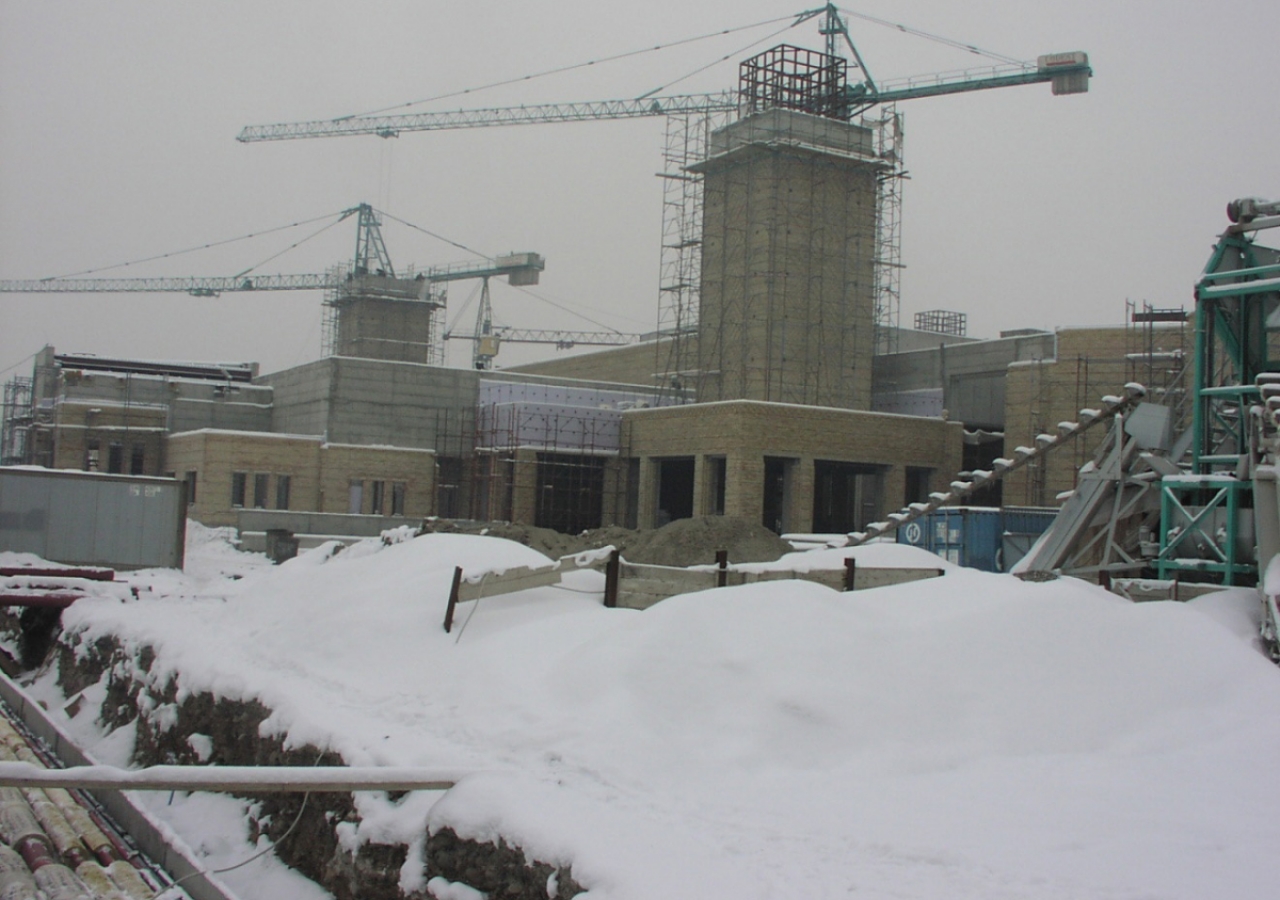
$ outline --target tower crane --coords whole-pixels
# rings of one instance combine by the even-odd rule
[[[224,292],[306,290],[335,290],[357,279],[368,277],[398,278],[382,239],[378,214],[369,204],[363,203],[339,213],[338,222],[357,215],[357,236],[356,249],[350,271],[338,267],[324,274],[250,275],[247,271],[233,276],[197,276],[110,278],[66,278],[56,277],[22,280],[0,280],[0,293],[123,293],[128,292],[187,293],[197,297],[215,297]],[[507,276],[516,284],[535,284],[545,264],[540,254],[524,253],[505,256],[476,263],[462,263],[430,268],[416,273],[410,272],[406,278],[422,286],[472,278]],[[418,296],[404,299],[427,299],[424,290],[418,290]]]
[[[410,132],[714,113],[743,113],[755,111],[756,100],[733,90],[709,93],[670,95],[648,95],[632,99],[542,104],[389,115],[348,116],[320,120],[245,126],[236,138],[243,143],[365,135],[392,138]],[[865,65],[835,4],[797,14],[794,26],[823,15],[821,31],[826,37],[827,56],[840,57],[839,37],[854,56],[854,66],[863,72],[863,80],[855,84],[841,85],[829,100],[836,118],[848,119],[877,105],[888,105],[904,100],[1047,82],[1051,83],[1054,95],[1086,92],[1092,72],[1085,52],[1042,54],[1036,60],[974,70],[911,77],[878,85]]]
[[[557,350],[570,349],[577,345],[617,346],[639,342],[643,335],[609,331],[582,331],[515,328],[494,323],[489,288],[489,280],[486,276],[482,281],[479,307],[473,332],[463,334],[448,329],[444,334],[444,340],[464,340],[472,342],[472,367],[478,370],[491,370],[502,343],[554,344]]]
[[[323,274],[252,274],[248,271],[229,276],[134,277],[126,278],[51,278],[20,280],[0,280],[0,293],[184,293],[203,298],[215,297],[225,292],[265,292],[324,289],[326,311],[337,311],[357,297],[371,297],[384,301],[421,303],[430,311],[443,310],[446,295],[438,286],[461,280],[481,278],[486,299],[490,278],[503,276],[514,286],[536,285],[546,262],[538,253],[513,253],[482,261],[446,265],[397,274],[382,237],[379,214],[369,204],[364,203],[340,212],[338,222],[356,216],[357,236],[354,256],[349,267],[336,267]],[[512,342],[539,343],[568,347],[578,344],[622,344],[638,340],[638,336],[609,332],[498,328],[493,337]],[[427,361],[443,362],[442,338],[454,337],[428,325],[428,335],[403,336],[400,342],[425,348]],[[327,352],[338,352],[339,342],[336,312],[326,330]],[[498,347],[494,343],[483,368],[488,368]],[[478,339],[475,358],[482,359]]]
[[[714,93],[667,95],[651,92],[637,98],[383,115],[376,114],[244,127],[236,139],[244,143],[364,135],[392,138],[410,132],[665,116],[668,124],[668,143],[662,250],[659,329],[674,336],[670,371],[681,371],[680,337],[696,328],[699,304],[701,176],[688,168],[702,151],[700,142],[681,139],[697,130],[688,124],[693,120],[730,119],[788,103],[773,90],[739,90]],[[791,27],[816,19],[825,41],[825,58],[811,87],[810,102],[798,109],[845,121],[878,107],[885,109],[877,152],[886,164],[879,201],[875,314],[878,352],[890,352],[897,322],[899,271],[899,192],[896,181],[902,174],[901,121],[893,106],[899,101],[1048,82],[1055,96],[1087,92],[1092,72],[1085,52],[1050,53],[1033,60],[947,74],[920,76],[887,83],[874,80],[834,2],[797,13]],[[847,84],[846,66],[860,72],[860,77]],[[683,130],[674,123],[684,120]]]

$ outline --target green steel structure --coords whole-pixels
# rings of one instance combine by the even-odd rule
[[[1233,224],[1222,234],[1196,286],[1196,332],[1191,465],[1189,474],[1164,476],[1161,483],[1162,532],[1157,567],[1161,578],[1187,577],[1231,585],[1257,582],[1259,562],[1253,550],[1255,535],[1253,476],[1256,446],[1250,409],[1260,403],[1258,377],[1280,366],[1274,335],[1280,331],[1280,251],[1257,243],[1258,232],[1280,225],[1280,204],[1246,198],[1229,204],[1228,214]]]

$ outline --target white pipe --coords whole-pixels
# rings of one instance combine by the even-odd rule
[[[390,767],[193,766],[166,765],[130,770],[106,766],[83,766],[60,769],[46,769],[22,762],[0,762],[0,787],[59,787],[72,789],[145,790],[173,790],[251,793],[294,792],[320,792],[446,790],[475,770]]]

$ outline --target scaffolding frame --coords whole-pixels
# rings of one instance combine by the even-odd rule
[[[743,115],[775,108],[789,109],[829,118],[848,119],[847,80],[847,61],[841,57],[783,43],[744,61],[739,65],[739,88]]]
[[[373,354],[373,358],[400,359],[441,366],[445,364],[446,354],[444,342],[447,290],[444,284],[427,284],[421,296],[407,297],[398,291],[381,292],[369,278],[354,274],[345,265],[327,269],[326,276],[334,286],[326,290],[322,306],[322,358],[338,355],[343,344],[374,344],[391,345],[386,352]],[[385,335],[359,334],[359,318],[346,315],[353,305],[365,300],[415,304],[427,307],[428,313],[424,323],[426,333],[418,336],[402,334],[395,338]],[[414,272],[411,267],[399,280],[415,283],[415,291],[419,290],[418,282],[413,282]],[[418,348],[417,354],[404,352],[403,348]],[[398,355],[391,347],[402,347]]]
[[[913,324],[915,330],[954,336],[965,336],[967,329],[967,317],[966,313],[937,309],[918,312],[914,315]]]
[[[1145,301],[1140,305],[1126,300],[1128,380],[1142,384],[1147,388],[1149,400],[1166,406],[1173,410],[1174,435],[1180,434],[1191,426],[1192,408],[1188,384],[1194,360],[1191,346],[1187,311],[1182,307],[1158,308]]]
[[[624,464],[629,454],[623,433],[601,420],[597,410],[567,407],[555,412],[513,404],[489,404],[478,411],[470,463],[470,516],[480,521],[522,521],[568,534],[614,524],[634,524],[635,511],[631,499],[638,487],[632,467]]]
[[[667,115],[663,156],[663,211],[660,265],[658,331],[670,340],[656,343],[655,373],[662,373],[660,388],[677,396],[696,365],[696,336],[699,313],[703,227],[703,176],[690,168],[706,159],[711,133],[729,122],[731,114],[726,112],[688,112]]]
[[[30,449],[29,442],[34,419],[34,397],[33,392],[34,378],[25,376],[15,376],[4,384],[3,406],[0,412],[0,465],[8,466],[29,464],[30,460]]]
[[[813,134],[822,128],[810,118],[792,113],[782,117],[764,115],[740,120],[719,138],[717,151],[703,168],[704,232],[698,349],[699,400],[748,399],[849,408],[870,408],[870,367],[875,344],[880,163],[874,154],[872,133],[838,134],[839,139],[868,141],[863,152],[813,145]]]
[[[845,59],[783,44],[740,64],[739,113],[724,112],[681,112],[667,115],[662,176],[664,183],[658,330],[667,340],[656,344],[655,373],[661,389],[677,392],[691,382],[700,388],[700,399],[720,369],[708,369],[707,360],[715,355],[700,347],[708,333],[702,322],[703,308],[706,190],[704,165],[712,154],[713,134],[751,114],[776,109],[789,109],[841,122],[849,122],[844,86]],[[871,320],[867,325],[872,337],[864,360],[849,358],[848,363],[870,365],[870,355],[897,352],[900,321],[902,260],[901,241],[904,130],[902,117],[891,104],[879,108],[876,118],[861,118],[855,123],[871,131],[870,159],[874,159],[874,229],[863,237],[874,263],[868,282],[874,299]],[[869,397],[840,403],[834,405],[870,407]],[[804,144],[802,135],[783,135],[782,143]],[[812,402],[801,397],[787,402]],[[785,352],[773,357],[785,359]]]

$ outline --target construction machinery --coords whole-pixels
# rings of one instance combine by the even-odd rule
[[[444,334],[444,339],[466,340],[472,342],[472,367],[478,370],[490,370],[503,342],[520,343],[553,344],[557,350],[570,349],[578,345],[617,346],[639,342],[643,335],[609,331],[583,331],[516,328],[494,323],[488,277],[483,277],[480,291],[480,299],[474,329],[470,334],[447,330]]]
[[[492,277],[506,278],[513,287],[536,286],[546,261],[537,253],[512,253],[478,261],[415,269],[411,267],[397,274],[382,237],[380,213],[366,202],[338,213],[337,223],[353,216],[357,217],[357,239],[352,263],[318,274],[256,275],[247,270],[231,276],[194,276],[114,278],[81,278],[67,277],[0,281],[0,293],[186,293],[196,297],[215,297],[225,292],[325,290],[324,354],[398,358],[433,364],[444,364],[444,340],[461,339],[473,342],[473,366],[489,370],[501,342],[550,344],[564,350],[579,345],[620,345],[640,341],[640,335],[609,331],[515,328],[493,324],[488,285]],[[474,333],[462,334],[444,330],[440,321],[447,302],[444,286],[453,281],[480,279],[481,283],[481,313]],[[384,326],[371,333],[369,309],[381,305]]]
[[[1085,52],[1043,54],[1033,62],[1010,61],[995,67],[913,77],[877,84],[866,66],[836,5],[829,4],[797,14],[792,27],[821,18],[820,33],[825,36],[826,49],[816,74],[796,71],[804,81],[819,113],[846,120],[873,107],[911,99],[1046,82],[1051,83],[1054,95],[1086,92],[1092,72]],[[245,126],[236,139],[245,143],[328,137],[367,135],[389,138],[410,132],[518,125],[729,112],[747,114],[772,105],[766,93],[723,92],[676,95],[648,95],[630,99],[532,105],[390,115],[346,116],[332,119]],[[845,74],[849,64],[862,71],[862,80],[849,85]],[[852,64],[843,58],[841,43],[853,56]]]
[[[1194,370],[1191,391],[1191,426],[1179,434],[1171,405],[1142,402],[1148,392],[1142,384],[1125,385],[1125,396],[1106,397],[1100,410],[1081,410],[1081,421],[1060,423],[1058,435],[1041,435],[1035,448],[1018,448],[1011,460],[997,460],[992,472],[970,473],[971,480],[954,483],[951,492],[933,495],[930,504],[916,504],[854,536],[856,542],[887,533],[941,505],[954,502],[1023,464],[1035,453],[1050,452],[1085,429],[1105,421],[1111,425],[1054,522],[1013,571],[1025,576],[1065,573],[1108,581],[1118,577],[1155,577],[1167,595],[1187,596],[1200,586],[1259,586],[1264,597],[1263,635],[1274,657],[1280,660],[1280,561],[1280,391],[1280,343],[1280,249],[1259,244],[1259,234],[1280,226],[1280,203],[1247,197],[1228,204],[1229,226],[1221,235],[1196,285]]]
[[[668,95],[653,91],[628,99],[380,115],[357,115],[328,119],[245,127],[237,137],[242,143],[366,135],[389,138],[409,132],[652,117],[663,117],[668,127],[663,162],[664,197],[658,331],[671,337],[664,381],[677,382],[694,364],[686,346],[698,323],[702,232],[702,175],[695,166],[707,157],[712,130],[765,109],[782,107],[846,122],[858,117],[876,132],[874,152],[883,163],[878,176],[875,292],[875,350],[882,353],[895,351],[900,304],[900,237],[903,128],[895,107],[898,101],[1049,82],[1055,95],[1087,92],[1092,71],[1085,52],[1046,54],[1029,63],[989,54],[965,43],[943,42],[996,59],[996,66],[878,83],[852,38],[842,12],[832,3],[796,14],[789,28],[816,21],[824,41],[824,53],[782,44],[741,63],[739,89],[713,93]],[[903,31],[932,38],[917,30],[865,16],[858,17]],[[874,118],[867,116],[877,106],[882,111]]]
[[[263,292],[304,290],[325,290],[324,354],[359,356],[444,364],[442,315],[446,305],[445,285],[460,280],[504,277],[514,286],[536,285],[545,266],[542,255],[526,251],[470,262],[396,272],[382,236],[380,214],[366,202],[338,213],[337,223],[355,216],[357,224],[356,248],[350,265],[333,267],[323,274],[254,274],[250,269],[231,276],[195,276],[116,278],[50,278],[26,280],[0,280],[0,293],[186,293],[196,297],[215,297],[224,292]],[[560,332],[527,335],[551,343],[564,339]]]

